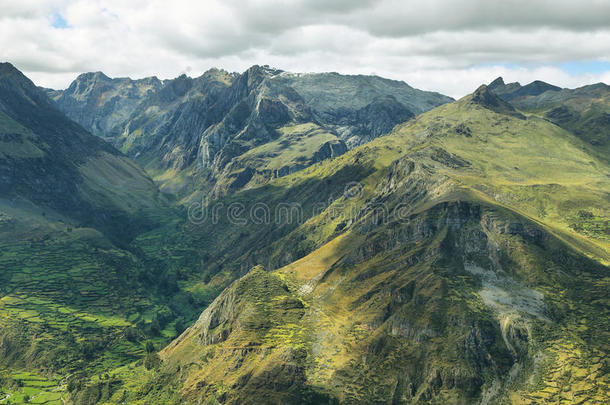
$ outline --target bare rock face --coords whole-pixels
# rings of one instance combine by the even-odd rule
[[[515,110],[515,108],[488,89],[487,85],[482,85],[472,94],[472,103],[477,104],[483,107],[498,113],[513,116],[518,118],[525,119],[525,116]]]
[[[334,136],[335,141],[325,146],[326,140],[315,140],[318,151],[308,152],[300,162],[285,162],[284,167],[271,169],[275,176],[290,173],[364,143],[388,132],[397,124],[406,121],[416,114],[450,101],[448,97],[415,89],[404,83],[371,76],[344,76],[333,73],[323,74],[293,74],[267,67],[253,66],[240,75],[212,68],[196,79],[185,76],[163,81],[153,77],[137,80],[125,78],[112,79],[99,72],[80,75],[67,90],[60,91],[45,89],[62,111],[93,133],[110,141],[129,156],[152,165],[157,169],[177,171],[192,170],[210,194],[219,196],[238,188],[228,177],[237,171],[246,170],[238,183],[243,184],[249,172],[260,170],[259,180],[268,177],[259,165],[254,167],[234,161],[252,149],[282,139],[282,127],[311,122]]]

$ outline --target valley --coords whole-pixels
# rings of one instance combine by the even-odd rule
[[[381,77],[291,73],[256,65],[239,74],[213,69],[194,79],[183,75],[171,80],[111,78],[100,72],[82,74],[65,90],[40,89],[10,64],[1,64],[0,73],[0,403],[29,403],[116,404],[280,403],[284,404],[437,403],[471,404],[603,403],[608,400],[610,221],[610,167],[607,137],[610,87],[601,84],[566,90],[539,81],[523,86],[498,79],[457,100]],[[298,207],[298,221],[276,216],[284,206]],[[221,213],[216,217],[193,217],[194,208]],[[255,213],[262,206],[273,216],[262,220]]]

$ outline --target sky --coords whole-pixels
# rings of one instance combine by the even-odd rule
[[[163,79],[184,74],[196,76],[213,67],[240,72],[255,64],[267,65],[294,72],[319,72],[332,71],[348,74],[373,74],[404,81],[417,88],[436,91],[458,98],[501,75],[506,82],[519,81],[522,85],[538,79],[563,87],[576,87],[601,81],[610,84],[610,0],[313,0],[49,0],[0,0],[0,61],[12,62],[38,85],[64,89],[81,72],[102,71],[109,76],[139,78],[153,75]]]

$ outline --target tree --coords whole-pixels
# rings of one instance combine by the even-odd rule
[[[176,331],[176,335],[180,335],[185,329],[186,327],[185,322],[183,317],[178,317],[175,322],[174,327]]]
[[[161,327],[159,322],[157,318],[155,317],[152,321],[150,325],[150,330],[151,334],[155,336],[159,336],[161,333]]]
[[[144,366],[147,370],[158,369],[162,363],[162,361],[160,357],[157,353],[151,353],[147,354],[144,360]]]

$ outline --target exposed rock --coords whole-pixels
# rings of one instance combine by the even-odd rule
[[[525,120],[525,116],[515,110],[513,106],[503,100],[488,89],[486,85],[481,85],[472,95],[472,102],[497,113],[508,115]]]
[[[275,171],[274,175],[279,176],[304,168],[323,159],[340,155],[345,147],[350,148],[371,140],[389,131],[397,124],[410,119],[413,115],[450,101],[448,97],[414,89],[404,83],[371,76],[344,76],[332,73],[304,75],[289,73],[267,67],[253,66],[241,74],[231,74],[214,68],[196,79],[183,75],[175,79],[161,81],[155,78],[133,80],[125,78],[111,79],[99,72],[80,75],[67,90],[59,91],[46,89],[62,111],[95,134],[110,140],[125,153],[162,171],[195,169],[195,173],[205,173],[202,185],[211,196],[221,196],[240,187],[227,185],[226,178],[231,177],[230,173],[244,169],[243,165],[231,166],[232,162],[253,148],[273,141],[280,137],[278,130],[284,126],[310,122],[336,135],[342,142],[319,146],[315,156],[304,156],[305,161]],[[237,184],[246,184],[241,177]]]

